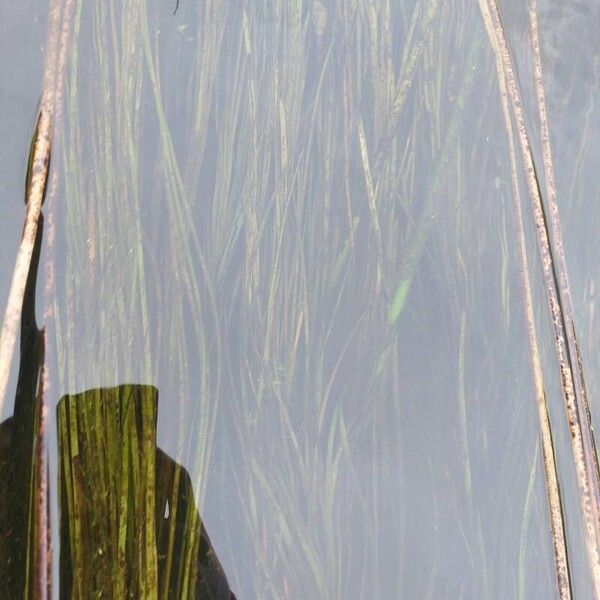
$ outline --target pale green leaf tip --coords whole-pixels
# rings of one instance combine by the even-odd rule
[[[393,325],[403,311],[411,284],[411,279],[401,279],[399,283],[388,313],[389,324]]]

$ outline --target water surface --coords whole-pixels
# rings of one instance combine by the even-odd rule
[[[190,473],[199,511],[237,598],[549,598],[555,596],[555,579],[536,413],[524,325],[511,199],[509,161],[494,59],[477,3],[224,0],[182,1],[178,9],[163,0],[126,0],[76,3],[59,145],[53,149],[62,186],[52,208],[56,218],[54,319],[48,351],[52,385],[51,408],[64,395],[132,383],[155,386],[160,392],[157,445]],[[595,301],[598,287],[596,173],[600,156],[595,138],[599,15],[579,2],[568,6],[550,2],[540,8],[540,29],[561,215],[592,411],[596,417],[599,363]],[[2,150],[1,289],[6,291],[22,213],[22,180],[39,86],[45,3],[36,1],[30,11],[14,6],[1,21],[16,52],[0,61],[3,77],[16,77],[14,90],[3,92],[1,128],[11,143]],[[533,229],[526,206],[527,230],[546,387],[555,432],[575,597],[590,597],[578,512],[578,497]],[[526,10],[506,1],[501,6],[524,97],[532,140],[537,134]],[[52,446],[53,476],[58,459]]]

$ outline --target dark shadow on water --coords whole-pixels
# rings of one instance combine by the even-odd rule
[[[13,416],[0,424],[0,598],[15,598],[32,597],[34,582],[31,573],[36,571],[37,557],[35,552],[38,526],[36,517],[35,504],[39,482],[35,456],[38,438],[37,426],[40,413],[40,379],[44,349],[43,332],[38,329],[35,317],[35,287],[43,228],[43,217],[40,217],[39,225],[22,307],[20,347],[20,362]]]
[[[187,471],[156,446],[158,389],[145,385],[124,385],[112,388],[95,389],[63,397],[57,406],[60,503],[60,598],[139,598],[152,596],[176,600],[182,597],[221,600],[235,600],[234,595],[196,507],[191,479]],[[43,225],[41,221],[23,303],[21,329],[21,356],[13,416],[0,424],[0,598],[33,597],[38,561],[37,552],[38,528],[35,506],[39,496],[38,451],[38,433],[41,371],[44,360],[44,334],[37,326],[35,318],[35,288]]]

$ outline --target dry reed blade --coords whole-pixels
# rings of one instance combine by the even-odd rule
[[[62,121],[65,68],[67,53],[71,46],[73,14],[75,0],[64,0],[65,4],[62,17],[58,55],[56,82],[53,103],[54,107],[53,118],[53,143],[56,148],[60,148],[61,136],[60,126]],[[52,316],[52,298],[54,278],[54,262],[55,218],[54,200],[58,194],[59,178],[59,169],[54,169],[51,174],[51,179],[49,183],[48,200],[49,209],[46,218],[46,252],[50,255],[45,263],[44,286],[44,322],[47,326]],[[49,384],[47,370],[44,385],[45,393],[47,393]],[[46,339],[48,342],[48,330],[46,330]],[[52,347],[51,341],[47,346]]]
[[[579,489],[588,563],[596,597],[600,597],[600,523],[599,516],[600,480],[589,411],[586,398],[582,367],[575,338],[573,317],[559,221],[549,148],[549,140],[541,80],[541,70],[534,5],[532,12],[532,28],[538,104],[542,129],[542,143],[544,147],[544,162],[550,206],[554,248],[550,244],[549,231],[527,133],[522,103],[498,7],[495,0],[480,0],[480,6],[496,58],[506,82],[507,94],[506,102],[511,104],[526,173],[526,179],[533,212],[545,284],[554,331],[556,352],[559,364]],[[557,573],[561,593],[567,593],[564,565]],[[577,365],[577,378],[573,373],[573,365]],[[555,540],[555,559],[557,549]]]
[[[25,189],[26,212],[22,236],[16,260],[0,338],[0,411],[5,408],[6,394],[27,281],[32,265],[32,259],[48,182],[52,129],[55,123],[56,103],[62,99],[56,88],[61,85],[68,37],[69,21],[68,15],[63,19],[62,0],[51,0],[49,12],[47,41],[42,89],[36,129],[33,137]],[[46,445],[47,411],[45,400],[49,372],[42,365],[36,398],[40,415],[36,423],[35,462],[32,494],[34,499],[32,518],[33,527],[36,537],[29,573],[36,598],[50,597],[51,591],[51,567],[50,550],[48,458]],[[46,345],[45,330],[40,333],[42,346]]]
[[[547,115],[545,97],[537,21],[537,0],[530,0],[530,27],[534,68],[534,80],[539,120],[543,167],[550,219],[553,254],[556,258],[559,300],[563,310],[570,364],[574,370],[575,395],[579,400],[578,405],[579,417],[583,424],[583,457],[586,462],[586,469],[593,474],[591,503],[594,519],[594,531],[597,543],[600,544],[600,472],[584,376],[583,364],[575,331],[574,316],[559,213]],[[596,571],[600,568],[600,546],[598,546],[595,565]],[[596,586],[596,593],[600,596],[600,587]],[[600,575],[596,572],[595,579]]]
[[[569,569],[562,508],[551,428],[547,406],[533,306],[533,302],[523,220],[522,206],[518,182],[517,166],[514,145],[514,141],[506,83],[500,54],[496,51],[495,56],[505,128],[510,159],[513,207],[520,266],[520,274],[522,297],[527,331],[529,350],[536,400],[542,447],[544,469],[550,517],[555,565],[559,597],[563,600],[569,600],[573,597]],[[495,40],[489,12],[483,16],[491,40]],[[482,3],[482,11],[488,7]]]
[[[42,93],[36,131],[34,136],[30,170],[31,176],[26,192],[26,214],[22,236],[16,259],[0,337],[0,413],[4,408],[6,393],[21,313],[21,308],[41,211],[47,183],[50,157],[52,118],[54,105],[60,25],[62,10],[62,0],[52,0],[50,7]]]

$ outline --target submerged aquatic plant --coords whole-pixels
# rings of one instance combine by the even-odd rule
[[[482,1],[493,23],[489,36],[501,75],[494,73],[483,27],[472,3],[279,0],[185,2],[176,10],[153,0],[72,1],[72,26],[62,25],[74,41],[47,46],[57,72],[68,70],[64,98],[59,84],[53,97],[65,110],[53,135],[53,168],[49,194],[61,200],[51,218],[57,237],[46,278],[47,368],[53,395],[69,391],[58,411],[61,475],[61,589],[75,598],[95,593],[160,597],[193,595],[202,532],[194,501],[221,527],[213,541],[234,588],[251,597],[527,597],[527,589],[551,590],[555,582],[540,566],[536,548],[554,549],[561,598],[570,594],[562,518],[545,397],[552,380],[543,379],[545,327],[535,327],[536,264],[527,262],[528,224],[513,219],[509,200],[516,178],[516,157],[497,133],[514,104],[496,93],[509,79],[494,6]],[[161,388],[160,431],[178,465],[170,470],[172,496],[168,509],[185,506],[185,520],[159,534],[156,428],[152,386],[119,387],[123,381],[143,381]],[[535,407],[537,411],[552,520],[539,510]],[[94,498],[99,513],[91,519],[85,497]],[[515,293],[519,264],[523,270],[522,296]],[[526,327],[514,316],[524,306]],[[515,233],[519,252],[509,251]],[[534,369],[522,370],[528,355]],[[139,562],[122,559],[138,552]]]

